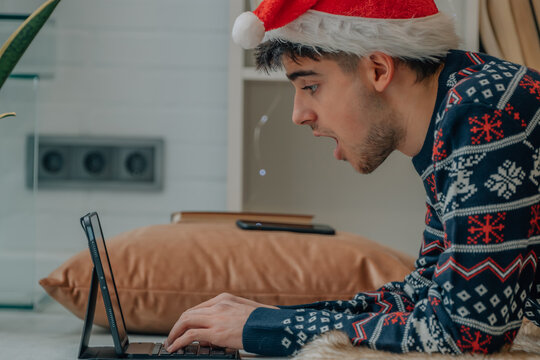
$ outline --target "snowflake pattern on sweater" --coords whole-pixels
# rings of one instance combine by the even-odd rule
[[[413,158],[413,163],[424,184],[427,197],[426,225],[415,270],[401,282],[388,283],[376,291],[359,293],[352,300],[320,302],[277,309],[259,308],[253,312],[244,327],[243,342],[245,350],[265,355],[281,356],[294,354],[317,335],[336,329],[348,334],[353,344],[399,353],[414,351],[433,353],[491,353],[513,342],[524,316],[540,327],[540,277],[537,266],[540,249],[540,129],[540,74],[530,69],[481,54],[450,50],[439,80],[437,102],[425,143],[420,153]]]

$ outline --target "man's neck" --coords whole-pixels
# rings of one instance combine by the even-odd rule
[[[398,75],[395,80],[397,80],[390,96],[392,105],[397,111],[402,126],[405,131],[405,136],[402,142],[398,146],[397,150],[408,156],[412,157],[418,154],[421,150],[425,140],[437,99],[438,81],[443,68],[442,64],[438,71],[430,77],[420,82],[416,82],[416,73],[408,68],[401,68]]]

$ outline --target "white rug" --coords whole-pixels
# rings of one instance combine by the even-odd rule
[[[540,329],[530,322],[526,322],[518,334],[511,348],[496,354],[486,355],[473,355],[469,354],[461,356],[419,353],[397,354],[372,350],[365,347],[356,347],[352,346],[349,339],[344,333],[338,332],[332,332],[318,338],[307,345],[294,360],[310,360],[329,359],[352,360],[369,360],[373,359],[396,360],[409,359],[428,360],[495,359],[521,360],[522,359],[540,359]]]

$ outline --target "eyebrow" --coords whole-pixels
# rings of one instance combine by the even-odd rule
[[[317,75],[319,74],[315,72],[310,70],[311,71],[297,71],[286,75],[287,77],[290,81],[294,81],[299,77],[315,75]]]

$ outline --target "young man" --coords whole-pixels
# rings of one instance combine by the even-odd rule
[[[426,228],[415,270],[401,282],[389,283],[376,291],[356,294],[355,299],[276,308],[225,294],[183,313],[168,337],[171,352],[197,339],[266,355],[291,355],[316,336],[331,330],[344,331],[354,344],[393,352],[490,353],[512,343],[524,317],[540,325],[540,275],[537,268],[540,251],[540,74],[533,70],[485,55],[455,50],[457,42],[452,22],[438,11],[432,0],[346,0],[337,2],[328,0],[264,0],[257,11],[239,16],[232,36],[245,47],[256,47],[259,67],[268,70],[283,67],[296,90],[293,117],[295,124],[311,126],[314,136],[328,136],[336,140],[335,158],[348,161],[360,173],[371,173],[394,149],[409,155],[426,189],[427,201]]]

